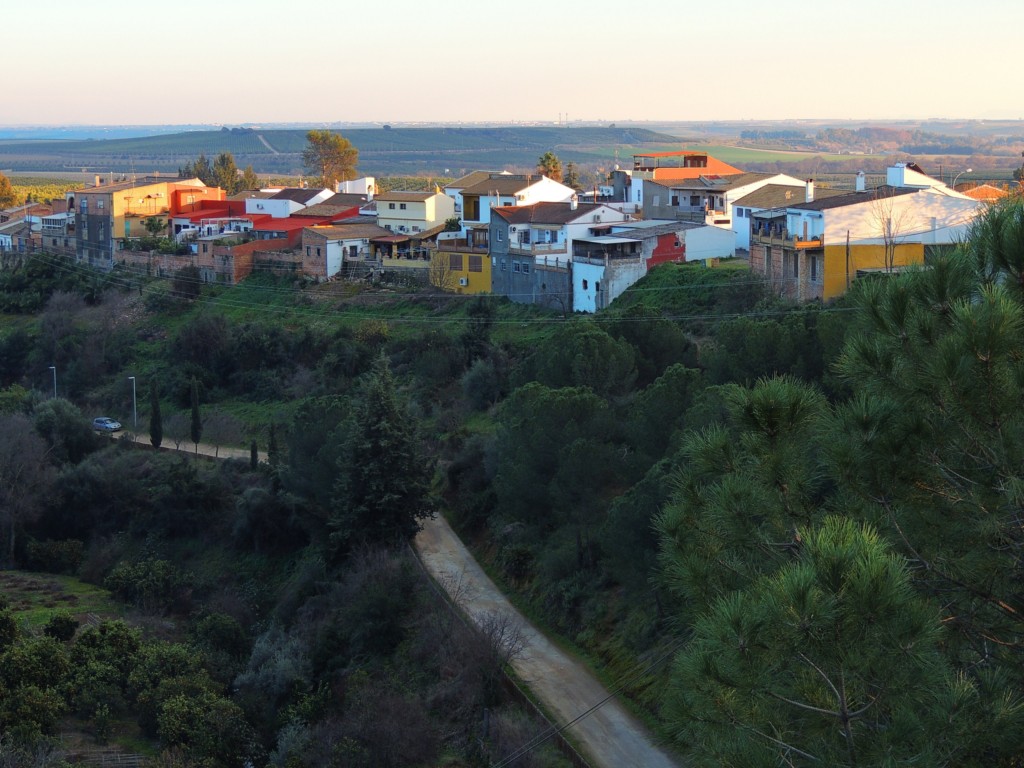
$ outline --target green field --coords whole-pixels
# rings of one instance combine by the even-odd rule
[[[581,164],[602,164],[618,150],[623,158],[654,145],[678,147],[673,136],[635,127],[507,127],[438,127],[432,128],[354,129],[343,132],[360,152],[360,171],[374,175],[458,175],[480,168],[531,170],[536,166],[538,156],[552,149],[566,162],[571,160]],[[124,172],[175,171],[201,153],[211,157],[223,152],[231,152],[240,168],[251,164],[258,173],[297,174],[302,172],[301,153],[306,144],[306,130],[283,130],[227,129],[218,131],[192,131],[175,134],[126,139],[67,141],[0,141],[0,169],[45,172]]]
[[[0,592],[7,598],[15,618],[35,626],[43,626],[57,610],[67,610],[82,622],[91,617],[112,618],[120,615],[120,610],[110,596],[108,591],[69,576],[12,571],[2,571],[0,575]]]

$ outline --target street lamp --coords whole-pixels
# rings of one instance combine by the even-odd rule
[[[56,366],[49,366],[49,368],[52,372],[53,378],[53,387],[54,395],[53,395],[56,400],[57,396],[57,381]]]
[[[951,186],[955,191],[956,180],[964,173],[971,173],[973,169],[972,168],[968,168],[960,172],[955,175]]]
[[[136,380],[134,376],[127,377],[132,384],[133,410],[133,429],[137,429],[137,415],[136,392]]]

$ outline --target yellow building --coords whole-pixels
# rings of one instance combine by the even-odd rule
[[[473,252],[472,249],[452,250],[447,249],[433,253],[430,265],[430,283],[437,288],[461,294],[474,294],[489,293],[491,289],[491,259],[487,253]]]

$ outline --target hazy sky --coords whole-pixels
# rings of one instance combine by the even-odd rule
[[[358,121],[464,121],[569,120],[658,120],[935,117],[1024,118],[1024,67],[1021,63],[1022,0],[853,0],[739,0],[698,3],[681,0],[544,0],[492,1],[347,0],[177,0],[173,2],[132,3],[115,0],[8,0],[3,9],[5,77],[0,88],[0,124],[133,124]]]

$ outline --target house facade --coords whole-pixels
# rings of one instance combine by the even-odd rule
[[[596,235],[607,231],[616,224],[628,221],[629,217],[618,210],[602,204],[579,204],[575,202],[541,202],[528,205],[499,207],[493,208],[489,228],[492,283],[492,293],[505,296],[518,303],[532,303],[566,311],[570,311],[572,293],[570,267],[573,241],[579,237]]]
[[[316,226],[303,229],[301,241],[302,265],[302,274],[323,281],[341,274],[347,262],[352,263],[373,264],[377,259],[377,248],[372,239],[388,235],[388,231],[371,222],[356,222],[345,224]]]
[[[75,214],[76,256],[78,260],[103,269],[111,269],[118,252],[124,249],[126,240],[151,235],[144,223],[149,219],[155,218],[166,226],[170,220],[183,209],[200,204],[203,199],[220,200],[225,196],[222,189],[205,186],[199,179],[169,181],[151,177],[140,181],[132,180],[79,189],[67,195]]]
[[[432,229],[455,217],[455,203],[453,198],[439,192],[418,192],[396,191],[376,195],[377,225],[394,233],[418,233]]]
[[[489,174],[488,178],[462,190],[462,223],[463,229],[481,225],[487,226],[490,222],[492,208],[526,206],[541,202],[569,202],[574,196],[576,191],[569,187],[544,176],[507,174]]]
[[[751,218],[751,268],[769,279],[780,294],[799,300],[829,300],[844,293],[858,275],[901,268],[910,265],[923,263],[925,246],[953,244],[966,238],[974,220],[984,208],[984,204],[952,190],[941,183],[908,166],[890,168],[887,179],[901,185],[886,184],[873,190],[862,190],[753,214]]]

